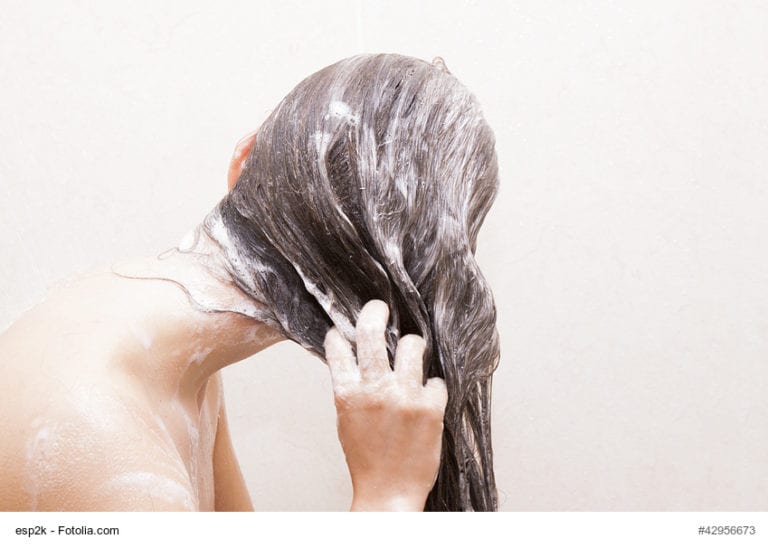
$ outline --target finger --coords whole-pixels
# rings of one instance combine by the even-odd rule
[[[408,383],[417,383],[421,387],[423,376],[423,357],[426,344],[423,338],[417,335],[405,335],[398,341],[395,359],[395,372],[399,378]]]
[[[365,304],[358,317],[356,327],[357,360],[362,379],[367,380],[375,379],[391,371],[389,365],[385,334],[389,313],[388,306],[381,300],[372,300]]]
[[[355,360],[350,343],[345,339],[338,329],[334,327],[327,332],[324,343],[326,360],[331,373],[332,383],[334,387],[339,385],[359,378],[359,373],[355,363]]]
[[[448,396],[447,387],[444,379],[437,377],[433,377],[429,379],[425,385],[425,391],[432,402],[443,411],[444,411],[447,404]]]

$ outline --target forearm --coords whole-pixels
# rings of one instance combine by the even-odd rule
[[[213,466],[214,470],[215,507],[216,511],[253,511],[253,506],[232,445],[223,400],[215,439]],[[217,377],[216,382],[221,382]]]

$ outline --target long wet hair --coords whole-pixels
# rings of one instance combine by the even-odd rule
[[[325,334],[334,324],[353,343],[356,317],[367,300],[380,299],[389,304],[388,349],[391,360],[399,337],[412,332],[425,338],[424,379],[435,376],[445,379],[448,392],[439,475],[426,503],[426,510],[496,510],[497,500],[492,460],[490,417],[491,378],[500,357],[493,296],[475,260],[477,232],[497,192],[498,180],[494,136],[472,94],[436,59],[433,63],[394,54],[352,56],[316,72],[297,85],[262,124],[236,185],[208,216],[201,228],[225,250],[228,276],[245,294],[265,307],[259,318],[322,358]]]

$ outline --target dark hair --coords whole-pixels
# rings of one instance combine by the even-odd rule
[[[426,510],[496,510],[497,500],[492,461],[490,421],[491,376],[500,358],[493,296],[475,261],[476,237],[496,193],[498,182],[494,137],[474,97],[447,69],[439,58],[433,64],[397,54],[351,56],[306,78],[285,97],[260,128],[237,184],[207,217],[202,229],[225,250],[227,274],[243,292],[266,307],[260,318],[322,358],[325,333],[334,325],[352,342],[357,315],[368,299],[381,299],[390,305],[387,339],[391,359],[399,336],[415,332],[427,341],[423,378],[444,377],[448,391],[440,471],[426,504]]]

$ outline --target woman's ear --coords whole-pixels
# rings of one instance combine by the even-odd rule
[[[245,161],[255,140],[257,131],[254,131],[241,139],[237,144],[229,165],[228,174],[228,190],[232,190],[236,183],[244,167]]]

